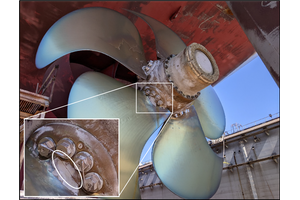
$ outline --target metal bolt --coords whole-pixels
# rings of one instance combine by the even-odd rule
[[[226,143],[225,147],[228,148],[228,145]]]
[[[151,69],[149,67],[145,67],[145,70],[148,71]]]
[[[167,78],[170,78],[171,77],[168,73],[167,76]]]
[[[40,155],[47,158],[50,157],[50,156],[52,152],[50,149],[55,150],[55,148],[56,146],[54,141],[49,137],[45,137],[41,139],[38,144],[38,151]]]
[[[163,103],[163,101],[162,100],[158,100],[157,102],[157,106],[161,106]]]
[[[200,92],[197,92],[198,97],[200,94]]]
[[[168,64],[165,64],[165,69],[168,69]]]
[[[71,157],[75,154],[76,150],[76,147],[74,143],[71,139],[67,138],[64,138],[59,141],[58,141],[57,145],[57,149],[62,151],[66,153],[69,157]],[[67,156],[64,155],[59,153],[60,157],[64,159],[67,159]]]
[[[190,99],[191,98],[190,95],[187,95],[187,98]]]
[[[153,65],[153,61],[151,59],[148,63],[148,66],[152,67],[151,66]]]
[[[246,138],[242,139],[246,142],[247,142],[247,139]]]
[[[174,89],[177,90],[178,90],[178,87],[174,85]]]
[[[154,97],[156,94],[156,93],[153,89],[150,94],[150,96]]]
[[[148,96],[150,95],[151,91],[150,89],[146,89],[145,91],[145,95]]]
[[[78,153],[74,156],[75,165],[76,164],[81,172],[83,172],[84,169],[84,172],[88,172],[93,166],[93,158],[88,152],[82,151]]]
[[[161,98],[161,96],[160,95],[156,95],[155,98],[155,100],[160,100]]]
[[[103,186],[103,180],[100,175],[94,172],[89,172],[91,173],[87,173],[84,179],[84,181],[83,188],[87,191],[93,193],[98,192]]]
[[[180,115],[183,115],[185,113],[182,111],[181,110]]]

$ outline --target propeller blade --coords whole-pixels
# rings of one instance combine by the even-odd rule
[[[156,41],[156,44],[157,56],[161,58],[161,59],[165,59],[166,58],[172,54],[177,54],[183,50],[186,46],[185,44],[178,35],[165,25],[162,23],[148,16],[134,11],[128,10],[127,11],[132,13],[136,15],[145,21],[150,27],[154,33]]]
[[[221,103],[217,95],[212,86],[209,86],[202,90],[200,95],[194,102],[194,106],[198,115],[203,131],[206,137],[210,138],[211,139],[216,139],[220,137],[221,137],[224,132],[226,123],[225,115],[222,104]]]
[[[36,64],[37,68],[43,68],[55,60],[69,53],[82,50],[89,50],[103,53],[113,58],[141,77],[146,78],[142,68],[146,63],[142,42],[138,31],[132,22],[124,16],[116,11],[105,8],[94,7],[92,8],[85,8],[74,11],[66,15],[57,21],[45,34],[38,48],[36,59]]]
[[[141,91],[137,91],[139,94],[136,102],[136,90],[130,87],[131,86],[126,87],[121,83],[110,77],[97,72],[86,72],[77,78],[71,90],[69,97],[68,118],[119,118],[120,120],[120,172],[120,191],[122,191],[129,178],[130,180],[122,193],[120,198],[140,198],[139,194],[138,179],[138,166],[141,152],[147,140],[152,134],[167,118],[170,114],[136,114],[136,103],[138,108],[142,108],[151,112],[168,112],[152,105],[150,101]],[[110,92],[103,95],[92,98],[70,105],[71,103],[100,94],[105,92]],[[136,169],[136,171],[132,178],[130,179],[131,176]],[[123,90],[119,88],[124,87]]]
[[[162,131],[154,145],[153,150],[153,164],[157,174],[165,186],[177,195],[185,199],[194,198],[198,199],[203,198],[207,199],[213,196],[217,190],[220,184],[222,169],[222,159],[216,155],[208,144],[204,135],[196,112],[193,106],[189,110],[189,112],[181,118],[175,119],[170,119]]]

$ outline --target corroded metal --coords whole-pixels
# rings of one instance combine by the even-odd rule
[[[82,172],[83,167],[85,173],[94,172],[100,175],[103,180],[103,186],[94,194],[100,196],[118,196],[118,163],[114,163],[110,153],[107,148],[107,141],[102,141],[98,139],[109,133],[109,137],[116,138],[110,144],[113,148],[109,151],[117,151],[118,147],[118,133],[118,127],[105,128],[100,120],[91,120],[78,123],[83,127],[94,127],[91,133],[76,125],[76,120],[71,121],[69,120],[61,121],[48,119],[46,120],[32,120],[31,126],[36,128],[27,131],[30,136],[26,143],[25,151],[29,152],[25,155],[25,196],[40,196],[44,195],[49,196],[85,196],[91,194],[82,189],[75,189],[68,186],[60,177],[52,164],[52,160],[40,156],[38,151],[39,147],[38,143],[42,143],[43,139],[51,136],[53,142],[57,144],[57,148],[68,154]],[[54,160],[57,169],[63,178],[72,186],[80,185],[80,178],[75,166],[67,159],[63,159],[61,154],[55,152],[56,156]],[[109,120],[104,120],[106,124],[117,125]],[[77,153],[73,156],[68,150],[74,151],[73,146]],[[59,145],[66,146],[66,148],[60,148]],[[65,142],[70,145],[61,145]],[[77,164],[81,161],[81,165]],[[107,132],[104,135],[103,131]]]
[[[185,199],[193,198],[200,199],[202,198],[207,199],[213,196],[220,184],[223,162],[221,158],[216,155],[208,144],[205,137],[195,110],[192,105],[189,112],[179,119],[170,119],[155,142],[152,154],[153,165],[158,176],[166,187],[176,194]]]
[[[146,72],[147,78],[146,80],[140,79],[141,84],[137,84],[145,91],[145,93],[153,104],[174,112],[174,116],[183,114],[183,112],[191,106],[193,101],[197,99],[200,94],[200,91],[210,85],[218,79],[219,73],[217,65],[211,54],[202,45],[195,43],[193,43],[183,50],[177,55],[173,54],[163,61],[158,60],[154,61],[149,61],[148,65],[143,67]],[[200,52],[204,55],[199,56]]]
[[[42,68],[59,58],[69,53],[82,50],[89,50],[103,53],[115,59],[132,71],[142,77],[146,77],[145,76],[141,68],[146,62],[141,39],[137,30],[133,23],[128,18],[117,12],[106,8],[96,7],[91,8],[85,8],[74,11],[66,15],[57,21],[47,32],[40,43],[36,56],[36,64],[37,68]]]

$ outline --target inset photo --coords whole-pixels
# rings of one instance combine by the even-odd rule
[[[24,159],[24,197],[43,197],[62,196],[66,197],[81,196],[98,196],[117,197],[119,193],[119,119],[25,119],[24,122],[24,150],[25,154]]]

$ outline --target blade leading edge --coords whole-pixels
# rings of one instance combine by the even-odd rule
[[[205,136],[211,139],[217,139],[217,138],[221,137],[224,132],[226,123],[225,114],[223,108],[223,107],[217,95],[212,86],[209,86],[202,90],[200,95],[194,102],[194,106],[198,115]]]

